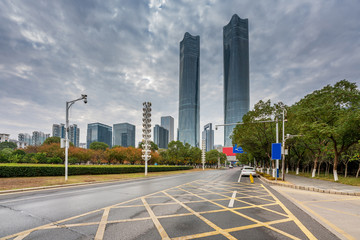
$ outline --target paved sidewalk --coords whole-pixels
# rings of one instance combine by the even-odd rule
[[[261,178],[268,183],[274,185],[283,186],[298,189],[324,193],[336,194],[343,195],[360,196],[360,187],[348,185],[343,184],[339,183],[316,179],[313,179],[294,175],[286,174],[285,177],[285,183],[280,181],[276,182],[274,181],[270,181],[264,178]]]
[[[339,183],[316,179],[314,179],[293,175],[289,174],[285,174],[285,179],[286,181],[295,185],[302,186],[310,188],[316,188],[320,190],[324,190],[325,192],[330,191],[327,193],[334,193],[338,192],[349,193],[358,193],[360,197],[360,187],[348,185],[343,184]],[[344,195],[348,195],[350,194],[346,194]]]

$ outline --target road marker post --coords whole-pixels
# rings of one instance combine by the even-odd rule
[[[254,179],[251,173],[249,176],[251,183],[254,183]]]

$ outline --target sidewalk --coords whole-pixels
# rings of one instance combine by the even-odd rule
[[[261,179],[264,180],[268,183],[274,185],[283,186],[292,188],[323,193],[337,194],[341,195],[360,196],[360,187],[347,185],[339,183],[322,180],[303,177],[289,174],[285,174],[285,182],[280,182],[270,181],[264,178]]]
[[[360,218],[360,187],[346,185],[338,183],[287,174],[285,176],[286,182],[281,182],[269,181],[266,179],[262,178],[263,181],[275,186],[270,187],[275,190],[288,199],[308,214],[341,239],[346,240],[351,240],[360,239],[360,230],[359,226]],[[318,239],[326,239],[321,237]]]

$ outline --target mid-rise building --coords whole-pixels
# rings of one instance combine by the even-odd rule
[[[154,142],[159,148],[163,149],[167,149],[168,147],[169,139],[168,141],[169,135],[169,131],[165,128],[156,124],[154,128]]]
[[[202,139],[206,140],[205,141],[206,147],[206,152],[207,152],[214,149],[214,130],[212,129],[212,125],[213,124],[209,123],[204,126],[204,131],[202,133]]]
[[[226,124],[242,122],[242,118],[249,110],[249,44],[248,23],[248,19],[241,19],[235,13],[232,17],[228,25],[224,26],[223,31],[223,43],[224,65],[224,123]],[[231,136],[235,126],[224,126],[224,146],[228,147],[232,146]]]
[[[193,36],[187,32],[185,34],[183,39],[180,43],[180,63],[179,86],[179,103],[178,140],[184,143],[188,143],[194,147],[200,147],[200,75],[200,36]]]
[[[168,130],[169,133],[168,142],[174,141],[174,118],[170,116],[163,116],[165,117],[161,117],[161,127],[162,127]]]
[[[119,123],[113,125],[113,144],[114,146],[117,145],[121,146],[126,147],[132,146],[135,147],[135,137],[136,129],[135,125],[134,125],[127,123]]]
[[[93,142],[102,142],[108,144],[111,149],[112,145],[112,127],[101,123],[96,122],[98,123],[94,123],[88,124],[87,131],[87,148],[89,149],[90,144]]]
[[[10,134],[0,133],[0,142],[9,142],[9,140]]]

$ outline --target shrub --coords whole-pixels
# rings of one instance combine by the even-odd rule
[[[64,165],[34,165],[12,164],[2,164],[0,167],[0,177],[24,177],[47,176],[64,176]],[[79,165],[75,166],[69,166],[69,175],[88,175],[111,174],[136,173],[144,172],[144,166],[140,165],[136,166],[130,166],[126,165],[120,166],[88,166]],[[182,170],[187,170],[193,168],[186,166],[148,166],[148,171],[151,172],[171,171]]]

